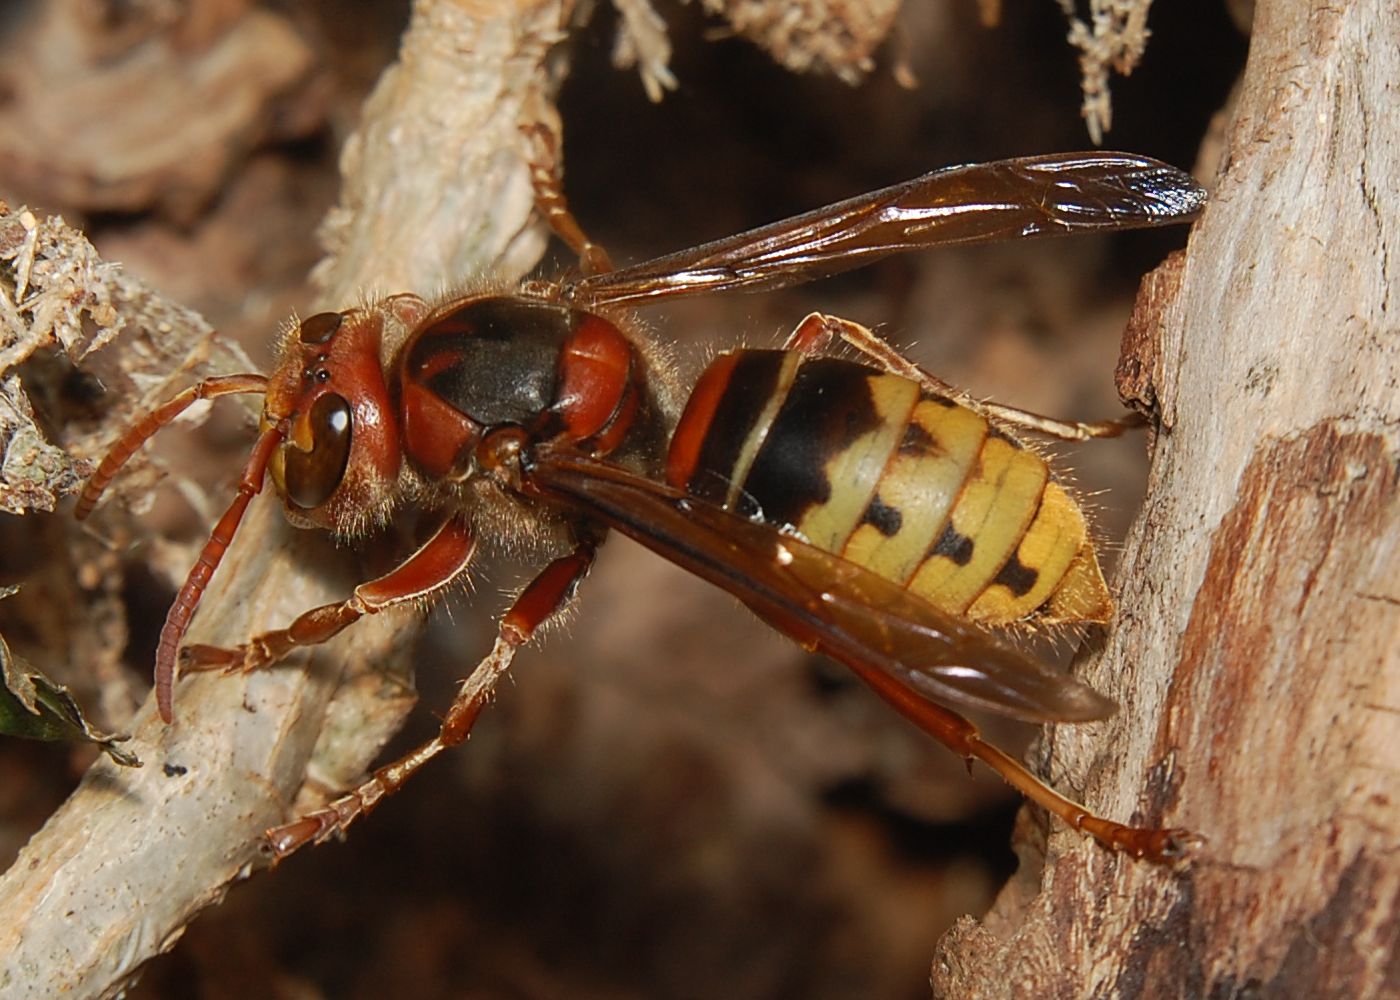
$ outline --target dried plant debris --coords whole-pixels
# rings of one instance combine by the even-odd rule
[[[75,362],[116,334],[120,320],[111,300],[118,268],[101,260],[88,242],[54,217],[42,223],[26,208],[13,212],[0,205],[0,285],[0,509],[13,514],[35,509],[52,510],[58,498],[75,490],[89,468],[46,439],[36,420],[34,410],[14,369],[41,349],[56,347]]]
[[[0,373],[14,368],[41,347],[56,343],[75,362],[110,340],[121,326],[112,298],[120,268],[102,260],[83,236],[67,227],[61,217],[51,217],[42,223],[25,207],[12,212],[0,202],[0,292],[0,308],[5,324],[4,339],[0,341]],[[91,327],[84,327],[83,318],[89,319]]]
[[[853,3],[846,0],[700,0],[705,10],[724,19],[732,32],[764,48],[778,63],[795,72],[828,72],[850,84],[856,84],[874,68],[873,53],[889,33],[900,6],[900,0],[868,0]],[[650,0],[612,0],[622,18],[613,54],[614,64],[620,68],[637,67],[649,97],[658,102],[667,90],[675,89],[676,81],[668,66],[672,51],[664,20],[655,11]]]
[[[1150,33],[1146,24],[1152,0],[1090,0],[1088,22],[1079,15],[1076,0],[1058,0],[1070,26],[1068,41],[1080,51],[1081,84],[1083,96],[1082,113],[1091,139],[1096,145],[1101,143],[1105,132],[1112,127],[1112,111],[1109,78],[1110,69],[1125,76],[1131,73],[1143,56]]]
[[[74,462],[63,450],[48,443],[38,428],[34,413],[16,375],[0,379],[0,509],[8,513],[22,513],[28,510],[52,510],[57,499],[75,491],[89,470],[86,464]]]
[[[647,0],[613,0],[621,19],[612,55],[613,64],[620,69],[637,68],[647,95],[654,102],[660,102],[666,91],[676,89],[677,81],[669,67],[672,49],[664,21]]]
[[[86,741],[96,744],[118,765],[138,768],[142,763],[135,755],[117,745],[129,737],[106,734],[91,726],[66,688],[55,683],[10,651],[4,639],[0,636],[0,734],[22,738],[49,741]],[[0,598],[11,596],[17,588],[0,586]]]
[[[900,0],[868,0],[856,3],[839,0],[702,0],[703,8],[726,18],[736,33],[762,46],[784,67],[795,72],[828,71],[849,84],[858,83],[873,67],[873,53],[888,34],[900,7]]]
[[[24,207],[13,211],[0,201],[0,511],[19,514],[34,510],[52,510],[60,498],[74,492],[91,469],[91,457],[111,433],[109,422],[122,422],[152,399],[169,393],[169,382],[208,370],[247,370],[252,366],[241,352],[215,337],[199,315],[163,300],[142,283],[101,258],[84,236],[56,216],[41,220]],[[54,396],[55,365],[28,377],[39,360],[58,359],[60,370],[73,371],[81,361],[99,389],[129,389],[111,397],[122,401],[124,412],[103,414],[105,420],[67,422],[43,419],[36,411],[36,395]]]
[[[700,0],[703,9],[726,20],[732,32],[762,46],[778,63],[795,72],[826,72],[855,85],[874,68],[874,52],[890,33],[900,8],[900,0]],[[1152,0],[1088,0],[1088,13],[1081,13],[1081,0],[1057,0],[1069,23],[1068,42],[1079,51],[1083,98],[1082,114],[1093,143],[1100,144],[1112,121],[1110,72],[1128,76],[1142,59],[1150,33],[1146,23]],[[613,0],[623,19],[614,51],[614,63],[620,67],[638,67],[651,100],[658,100],[677,84],[668,66],[671,50],[664,23],[649,0]],[[978,0],[979,17],[989,28],[1000,22],[1001,0]],[[897,65],[892,70],[899,79],[907,79],[907,68]]]

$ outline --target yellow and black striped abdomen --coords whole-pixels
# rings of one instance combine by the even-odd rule
[[[837,358],[809,358],[795,352],[745,350],[719,356],[701,377],[673,436],[666,475],[671,484],[748,517],[797,530],[809,543],[852,561],[902,585],[948,613],[995,625],[1030,619],[1042,622],[1105,621],[1112,607],[1079,506],[1053,478],[1044,460],[971,408],[923,390],[913,381]]]

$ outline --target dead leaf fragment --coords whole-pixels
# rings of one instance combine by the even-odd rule
[[[118,765],[140,768],[141,762],[134,754],[116,745],[129,737],[104,733],[90,725],[66,688],[53,682],[22,658],[13,654],[0,636],[0,734],[43,741],[86,741],[96,744]],[[0,588],[0,598],[13,594],[17,587]]]

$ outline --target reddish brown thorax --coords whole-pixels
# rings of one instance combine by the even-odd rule
[[[634,346],[609,319],[550,300],[518,296],[481,296],[453,301],[423,319],[402,348],[395,373],[406,454],[413,464],[429,480],[456,482],[478,473],[477,446],[493,428],[514,427],[524,429],[533,445],[557,447],[568,444],[597,457],[619,450],[649,412],[645,367]]]

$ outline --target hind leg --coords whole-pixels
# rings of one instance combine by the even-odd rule
[[[964,392],[919,367],[868,328],[848,320],[820,313],[812,313],[802,321],[784,344],[789,349],[808,354],[824,353],[836,337],[855,349],[877,367],[917,382],[926,390],[969,406],[1017,428],[1069,441],[1117,437],[1127,430],[1145,425],[1145,419],[1135,412],[1120,418],[1092,422],[1066,421],[994,402],[974,400]]]

